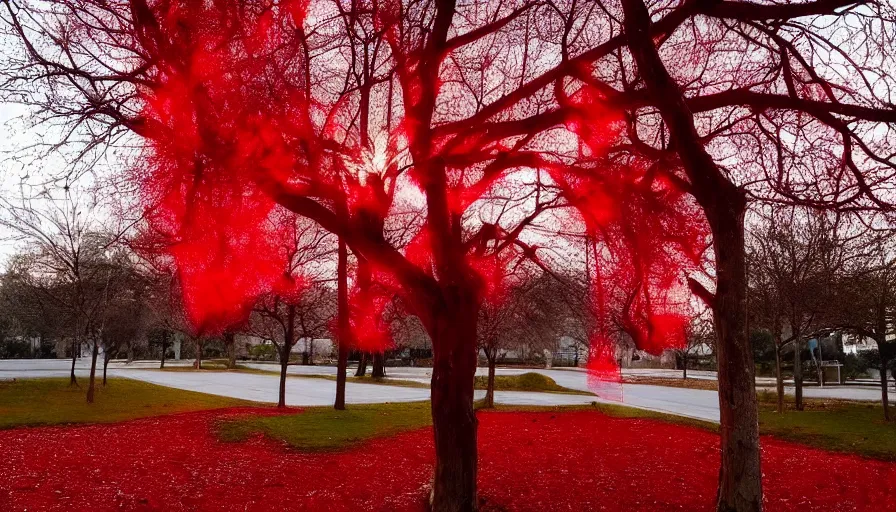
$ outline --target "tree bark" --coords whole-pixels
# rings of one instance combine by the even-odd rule
[[[70,386],[76,386],[77,382],[75,374],[75,370],[77,355],[80,343],[76,340],[73,340],[71,344],[72,356],[71,366],[70,373]]]
[[[235,336],[234,332],[227,330],[224,334],[225,347],[227,355],[227,368],[232,369],[236,367],[237,351]]]
[[[477,357],[476,350],[476,302],[474,297],[469,296],[446,306],[447,311],[439,311],[435,316],[436,325],[433,343],[434,361],[431,391],[431,403],[436,454],[436,464],[431,502],[432,512],[474,512],[477,508],[476,480],[477,476],[477,420],[473,407],[473,391]]]
[[[493,409],[494,405],[495,371],[496,363],[496,358],[489,349],[485,350],[488,366],[488,374],[486,395],[484,401],[484,407]]]
[[[160,369],[164,369],[165,362],[166,358],[166,354],[168,343],[168,337],[169,335],[167,331],[162,331],[162,349],[161,358]]]
[[[345,410],[345,389],[349,342],[348,338],[350,329],[347,281],[347,249],[345,241],[340,237],[338,245],[337,288],[338,304],[337,313],[338,317],[337,374],[336,395],[334,405],[335,410]]]
[[[95,381],[96,363],[98,355],[98,342],[94,340],[91,357],[91,367],[90,372],[89,383],[86,400],[87,400],[87,403],[94,403],[95,393]]]
[[[882,396],[882,403],[885,421],[890,421],[888,393],[888,380],[887,373],[889,360],[883,356],[883,350],[879,349],[881,353],[880,374],[880,381]]]
[[[776,343],[775,348],[776,379],[777,403],[777,413],[783,413],[784,409],[784,385],[781,361],[781,349],[780,345]]]
[[[795,338],[793,342],[794,346],[794,373],[795,395],[795,406],[797,410],[802,411],[804,407],[803,404],[803,388],[802,369],[800,333],[795,333]]]
[[[375,352],[373,355],[373,361],[371,377],[374,378],[383,378],[386,376],[385,369],[385,352]]]
[[[357,369],[355,373],[355,377],[362,377],[366,375],[367,371],[367,359],[368,357],[366,352],[361,352],[359,360]]]
[[[287,315],[286,328],[284,331],[284,339],[279,356],[281,366],[278,401],[278,408],[285,408],[286,404],[285,399],[287,372],[289,360],[292,348],[295,343],[295,323],[296,309],[295,305],[289,305],[287,309]]]
[[[111,358],[111,354],[107,349],[104,353],[103,381],[102,384],[105,387],[107,383],[107,369],[109,362]]]
[[[683,354],[682,359],[683,357],[683,380],[687,380],[688,360],[688,354],[687,349]]]
[[[762,496],[757,403],[755,385],[755,370],[752,351],[745,331],[746,313],[746,269],[745,265],[743,208],[734,215],[721,215],[714,233],[717,270],[717,289],[713,309],[719,339],[718,370],[721,428],[722,462],[720,470],[717,508],[718,512],[752,512],[762,510]]]
[[[691,193],[704,211],[713,236],[717,279],[714,297],[704,290],[701,294],[711,302],[718,339],[718,377],[721,431],[721,462],[717,503],[718,512],[757,512],[762,510],[762,491],[754,361],[746,330],[746,261],[744,243],[744,218],[747,201],[746,194],[725,175],[706,150],[696,128],[693,116],[678,85],[669,74],[650,35],[651,21],[650,13],[642,0],[623,0],[624,29],[628,45],[647,90],[675,142],[675,149],[691,184]]]
[[[195,361],[194,362],[194,369],[201,370],[202,355],[203,345],[201,338],[197,338],[195,343],[196,343],[197,352]]]
[[[285,398],[287,373],[289,357],[289,352],[290,350],[284,342],[280,352],[280,376],[278,402],[278,408],[285,408],[286,406]]]

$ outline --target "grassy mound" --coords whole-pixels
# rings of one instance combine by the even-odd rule
[[[529,372],[518,375],[500,375],[495,377],[495,391],[517,391],[540,392],[548,392],[574,394],[590,395],[592,394],[584,391],[575,390],[558,385],[553,379],[540,373],[532,372]],[[476,389],[487,390],[488,376],[476,376],[474,385]]]
[[[352,446],[371,438],[388,436],[431,425],[430,402],[413,402],[360,405],[349,405],[346,410],[338,411],[330,407],[310,407],[300,413],[278,416],[241,418],[223,421],[218,424],[218,434],[220,439],[226,442],[240,442],[255,434],[263,434],[305,451],[332,451]]]

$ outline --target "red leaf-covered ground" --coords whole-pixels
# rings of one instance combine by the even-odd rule
[[[423,511],[433,460],[431,430],[425,429],[374,441],[344,453],[301,453],[260,438],[234,445],[217,442],[210,424],[216,418],[246,411],[211,411],[137,420],[119,424],[19,429],[0,432],[0,510],[172,510],[222,510]],[[717,436],[697,429],[644,420],[616,419],[593,412],[567,413],[480,413],[480,493],[489,511],[669,510],[712,511],[719,457]],[[766,439],[762,440],[767,511],[896,511],[896,465]]]

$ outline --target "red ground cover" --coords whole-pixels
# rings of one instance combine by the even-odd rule
[[[344,453],[315,454],[301,453],[260,438],[239,444],[219,444],[209,425],[216,418],[239,411],[211,411],[137,420],[119,424],[21,429],[0,431],[0,510],[92,510],[223,510],[422,511],[427,494],[433,455],[430,430],[426,429],[372,442]],[[480,413],[480,493],[487,511],[673,510],[712,511],[718,464],[717,436],[697,429],[644,420],[615,419],[593,412],[569,413]],[[764,438],[763,453],[767,511],[896,511],[896,464],[831,453]]]

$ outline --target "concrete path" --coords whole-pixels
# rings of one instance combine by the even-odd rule
[[[110,362],[108,376],[124,377],[170,387],[266,403],[277,403],[280,378],[276,375],[263,375],[233,372],[167,372],[158,370],[158,362],[146,362],[140,361],[126,365],[121,362]],[[429,389],[347,382],[346,387],[346,403],[375,403],[421,401],[429,399]],[[286,384],[287,404],[291,406],[322,406],[332,404],[335,396],[335,381],[315,378],[289,378]],[[69,375],[70,361],[58,360],[0,360],[0,379],[56,377],[65,377]],[[595,396],[521,392],[497,392],[495,398],[497,403],[511,405],[586,405],[598,400]],[[336,375],[336,367],[297,367],[290,367],[290,375]],[[89,361],[78,361],[75,374],[80,378],[89,376]],[[173,361],[167,366],[190,366],[186,361]],[[266,370],[277,369],[276,365],[252,365]],[[484,397],[484,391],[476,391],[476,399]]]
[[[497,375],[512,375],[535,371],[549,376],[562,386],[580,391],[597,392],[597,396],[518,392],[496,392],[496,402],[510,405],[576,405],[594,402],[613,403],[714,422],[719,422],[718,393],[713,391],[636,384],[606,385],[593,390],[589,385],[587,372],[576,369],[539,369],[497,368]],[[158,372],[158,361],[138,361],[127,364],[115,360],[109,367],[110,375],[131,378],[177,388],[261,402],[277,402],[278,376],[228,372]],[[429,396],[429,389],[349,382],[346,393],[348,403],[371,403],[427,400]],[[335,381],[311,378],[303,379],[292,378],[287,380],[287,401],[289,405],[308,406],[331,404],[335,395]],[[0,379],[47,377],[63,377],[68,375],[70,360],[0,360]],[[872,386],[833,386],[824,388],[808,387],[803,392],[808,397],[880,401],[880,390]],[[432,368],[388,368],[388,378],[430,383]],[[313,375],[337,375],[334,366],[306,366],[294,365],[287,368],[291,376]],[[279,372],[279,365],[267,363],[242,363],[248,367]],[[76,366],[78,377],[87,377],[89,366],[88,360],[80,360]],[[668,370],[636,370],[638,375],[664,376]],[[191,361],[169,361],[166,366],[189,366]],[[487,375],[487,368],[478,368],[477,375]],[[793,387],[786,387],[786,393],[793,394]],[[485,392],[477,391],[476,398],[481,398]],[[697,374],[705,379],[715,376]]]

